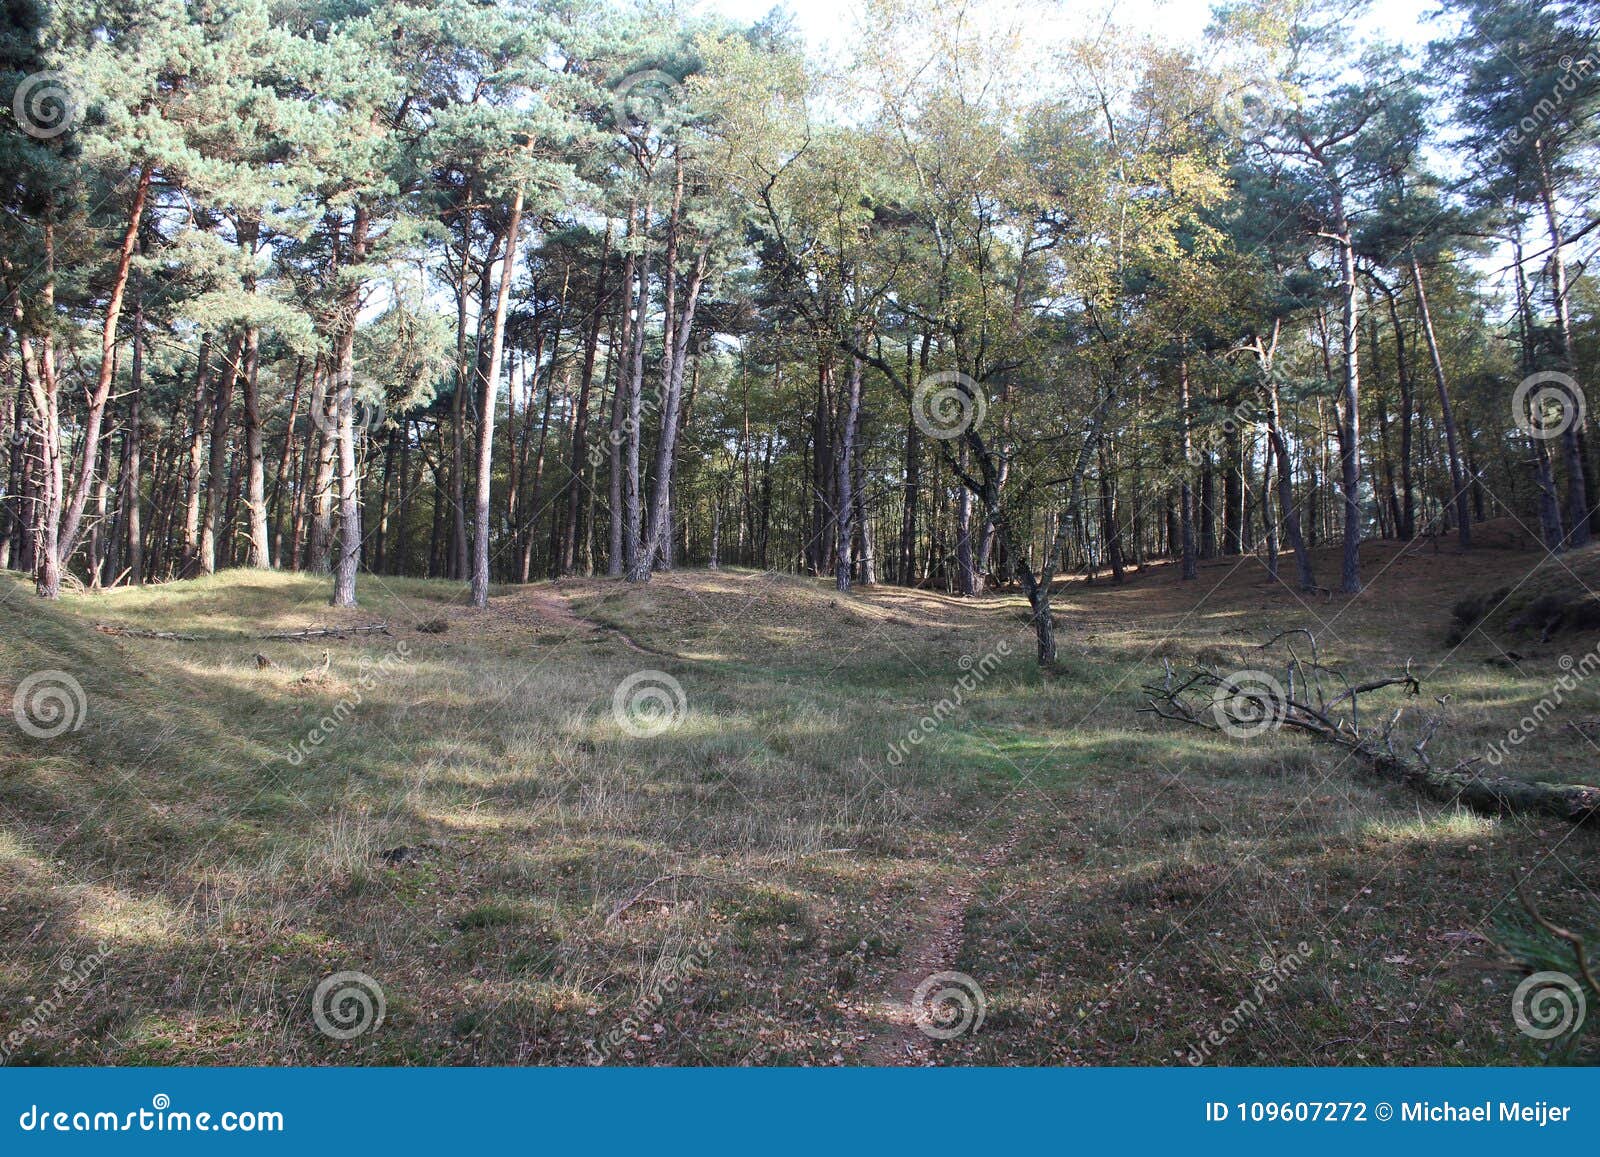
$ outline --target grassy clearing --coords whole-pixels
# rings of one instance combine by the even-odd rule
[[[1206,565],[1196,587],[1157,567],[1121,587],[1066,586],[1060,671],[1038,673],[1021,602],[880,589],[837,595],[825,582],[745,572],[680,572],[635,589],[595,579],[497,590],[487,613],[471,610],[454,584],[369,579],[358,612],[329,612],[324,582],[301,576],[244,573],[41,605],[7,579],[0,695],[37,670],[68,671],[86,694],[82,728],[48,741],[0,728],[0,1041],[32,1019],[11,1063],[586,1063],[837,1063],[860,1062],[886,1031],[878,1000],[916,960],[940,896],[1009,833],[1015,851],[978,875],[954,964],[982,984],[989,1011],[981,1032],[935,1046],[940,1063],[1178,1063],[1302,942],[1310,952],[1206,1058],[1225,1063],[1517,1063],[1540,1058],[1509,1016],[1514,974],[1490,967],[1489,920],[1529,869],[1551,917],[1593,924],[1600,839],[1553,823],[1482,819],[1418,800],[1293,737],[1247,742],[1173,729],[1138,712],[1137,687],[1164,659],[1262,667],[1255,644],[1288,625],[1318,629],[1326,658],[1366,670],[1415,659],[1425,685],[1416,713],[1448,721],[1430,748],[1442,763],[1501,739],[1596,638],[1579,632],[1545,643],[1477,632],[1447,647],[1452,601],[1523,579],[1538,556],[1507,549],[1460,555],[1372,547],[1366,596],[1304,603],[1250,562]],[[1580,684],[1500,771],[1592,783],[1597,752],[1581,724],[1600,716],[1600,688]],[[369,973],[387,999],[383,1025],[347,1042],[319,1033],[310,1012],[317,983],[340,969]],[[611,710],[618,683],[644,669],[672,676],[688,706],[677,727],[638,737]],[[393,633],[313,642],[257,642],[264,631],[383,620]],[[47,1008],[65,957],[83,962],[103,943],[108,956],[59,1008]],[[106,636],[95,623],[222,636],[198,642]]]

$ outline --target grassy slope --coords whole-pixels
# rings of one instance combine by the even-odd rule
[[[1257,562],[1211,564],[1185,589],[1159,568],[1120,588],[1074,584],[1063,591],[1062,671],[1038,674],[1021,603],[879,589],[839,596],[821,582],[739,572],[683,572],[635,590],[596,580],[499,591],[486,614],[466,608],[455,585],[368,579],[359,612],[328,612],[323,584],[307,577],[244,574],[39,605],[12,579],[1,592],[12,628],[0,640],[0,699],[29,671],[58,667],[81,681],[90,705],[82,729],[49,742],[0,729],[0,1040],[52,989],[61,959],[108,945],[109,960],[14,1058],[47,1062],[578,1063],[676,961],[704,941],[710,958],[617,1047],[616,1061],[639,1063],[828,1063],[868,1058],[884,1035],[880,998],[910,963],[954,877],[977,881],[954,964],[982,983],[990,1009],[981,1033],[937,1046],[941,1063],[1176,1062],[1261,979],[1261,960],[1308,942],[1312,958],[1213,1054],[1224,1063],[1518,1062],[1539,1056],[1510,1023],[1511,974],[1487,968],[1482,934],[1518,872],[1530,869],[1552,917],[1593,919],[1600,837],[1553,823],[1478,820],[1371,782],[1338,756],[1282,735],[1244,744],[1137,715],[1136,687],[1167,659],[1263,666],[1251,644],[1288,625],[1318,628],[1328,660],[1364,668],[1415,660],[1426,687],[1418,712],[1448,721],[1431,748],[1442,762],[1501,738],[1593,636],[1533,645],[1475,634],[1453,652],[1443,644],[1453,599],[1523,579],[1534,554],[1377,549],[1368,554],[1368,595],[1307,603],[1267,583]],[[1519,767],[1541,779],[1593,780],[1595,748],[1566,724],[1600,716],[1600,688],[1580,687],[1527,743]],[[383,1027],[346,1044],[317,1033],[308,1011],[317,981],[342,968],[379,978],[389,1001]],[[612,718],[612,689],[642,667],[666,670],[684,686],[690,712],[679,729],[638,740]],[[1001,642],[1011,652],[903,762],[889,748]],[[255,642],[246,633],[377,618],[395,633],[322,642]],[[95,622],[223,636],[195,642],[105,636]],[[285,756],[343,699],[350,711],[298,765]],[[973,865],[1010,834],[1016,850],[982,874]],[[656,878],[669,875],[613,921],[611,913]],[[567,598],[585,620],[551,611]],[[414,629],[444,616],[444,634]]]

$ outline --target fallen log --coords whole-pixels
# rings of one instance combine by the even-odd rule
[[[94,625],[95,631],[112,636],[155,639],[171,641],[210,641],[201,636],[174,632],[129,628],[108,624],[100,623]],[[218,636],[219,639],[227,636]]]
[[[308,627],[301,630],[250,635],[230,632],[205,635],[126,627],[114,624],[100,623],[94,625],[95,631],[112,636],[170,641],[200,642],[231,641],[246,639],[265,641],[301,641],[373,633],[392,634],[388,624],[384,622],[340,627]]]
[[[1435,801],[1459,804],[1486,816],[1537,812],[1578,824],[1600,814],[1600,787],[1548,783],[1474,773],[1475,756],[1446,769],[1434,766],[1426,750],[1440,723],[1433,722],[1407,755],[1395,750],[1395,728],[1406,709],[1398,708],[1378,726],[1361,722],[1360,695],[1399,685],[1410,696],[1420,696],[1421,687],[1408,662],[1403,673],[1352,683],[1342,672],[1321,662],[1309,631],[1282,632],[1261,646],[1268,647],[1294,634],[1305,634],[1310,643],[1310,659],[1301,658],[1290,641],[1283,679],[1268,671],[1220,672],[1208,666],[1195,666],[1180,680],[1168,663],[1163,682],[1143,684],[1147,705],[1139,710],[1167,720],[1239,737],[1253,737],[1273,728],[1288,728],[1347,750],[1380,777],[1404,785]],[[1324,681],[1338,681],[1338,694],[1328,695]]]
[[[316,627],[293,631],[262,634],[253,637],[260,640],[283,640],[294,641],[335,637],[340,638],[355,634],[376,633],[387,635],[392,633],[387,623],[368,624],[339,627]]]
[[[1458,802],[1479,814],[1492,815],[1540,813],[1579,824],[1600,812],[1600,788],[1584,785],[1562,785],[1500,777],[1486,777],[1473,774],[1469,769],[1476,760],[1470,760],[1446,770],[1430,768],[1423,764],[1369,753],[1368,762],[1378,774],[1401,781],[1429,798],[1446,803]]]

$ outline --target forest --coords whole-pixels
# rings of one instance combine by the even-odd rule
[[[1502,967],[1559,962],[1578,996],[1595,984],[1580,928],[1596,926],[1593,670],[1600,617],[1600,457],[1586,400],[1600,360],[1600,11],[1585,0],[1442,0],[1403,43],[1370,0],[1221,0],[1193,42],[1103,15],[1047,36],[1062,8],[1045,0],[862,0],[825,52],[783,8],[755,20],[653,0],[4,0],[0,49],[0,455],[1,685],[15,696],[0,788],[0,926],[19,937],[0,987],[21,986],[68,943],[115,989],[82,1024],[41,1020],[4,1047],[45,1062],[692,1063],[1494,1063],[1533,1058],[1495,993],[1416,961],[1492,945]],[[316,978],[353,959],[385,981],[390,1026],[351,1045],[301,1008]],[[943,976],[981,979],[974,1032],[953,1044],[895,1003]],[[1207,1030],[1264,958],[1289,996],[1272,1028]],[[218,951],[239,962],[223,992],[205,986]],[[1146,963],[1182,931],[1184,962]],[[1415,928],[1373,886],[1423,912]],[[1113,998],[1140,975],[1140,1012]]]
[[[971,594],[1015,580],[1036,600],[1055,571],[1121,578],[1129,566],[1259,553],[1301,590],[1361,590],[1361,538],[1471,537],[1474,524],[1510,513],[1555,552],[1590,541],[1600,467],[1585,431],[1582,369],[1595,359],[1594,282],[1586,277],[1600,63],[1585,5],[1451,2],[1454,32],[1421,61],[1348,34],[1359,4],[1256,1],[1219,8],[1206,54],[1114,38],[1058,46],[1026,69],[1008,35],[900,4],[872,5],[869,34],[833,69],[809,63],[781,13],[754,25],[576,4],[18,4],[4,50],[16,123],[6,139],[3,563],[34,575],[39,594],[268,566],[335,575],[333,603],[355,605],[361,573],[454,578],[483,606],[490,584],[597,572],[646,582],[653,570],[724,563]],[[1337,573],[1316,573],[1308,550],[1337,540],[1345,551]]]

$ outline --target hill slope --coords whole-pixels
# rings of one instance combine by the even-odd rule
[[[1469,816],[1371,781],[1337,755],[1274,732],[1251,742],[1172,728],[1140,713],[1136,687],[1169,660],[1259,666],[1258,643],[1288,625],[1317,629],[1328,660],[1366,671],[1415,661],[1425,680],[1417,721],[1440,719],[1435,758],[1461,758],[1506,734],[1594,638],[1571,634],[1516,649],[1480,633],[1447,647],[1450,603],[1525,575],[1538,557],[1510,550],[1460,555],[1371,547],[1372,591],[1356,600],[1301,600],[1247,559],[1208,564],[1188,587],[1157,567],[1122,587],[1064,585],[1061,670],[1040,675],[1022,602],[878,589],[841,595],[813,580],[745,572],[678,572],[636,589],[594,579],[497,590],[488,612],[473,611],[453,584],[366,578],[360,611],[329,612],[323,584],[308,577],[244,573],[41,605],[8,579],[0,691],[38,709],[0,732],[0,1037],[12,1062],[713,1063],[1168,1063],[1511,1062],[1540,1056],[1510,1020],[1512,973],[1487,969],[1491,920],[1527,871],[1554,918],[1592,921],[1600,842],[1590,830]],[[1583,724],[1600,714],[1600,695],[1580,684],[1518,750],[1519,765],[1542,778],[1588,779],[1595,763]],[[319,1030],[312,1004],[324,977],[353,970],[382,990],[383,1022],[347,1039]],[[909,1004],[921,978],[944,972],[923,997],[968,985],[983,1024],[945,1041],[917,1031]],[[262,634],[379,623],[389,632],[267,641]],[[65,728],[39,694],[61,687]],[[1243,1024],[1237,1009],[1277,977]]]

